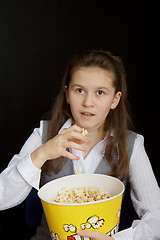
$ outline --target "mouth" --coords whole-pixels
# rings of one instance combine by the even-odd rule
[[[88,112],[81,112],[81,115],[86,116],[95,116],[95,114]]]

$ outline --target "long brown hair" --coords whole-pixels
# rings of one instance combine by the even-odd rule
[[[128,158],[126,150],[126,145],[127,133],[132,123],[128,110],[127,105],[127,96],[126,75],[125,70],[120,57],[114,56],[108,51],[98,50],[91,50],[93,51],[88,51],[72,58],[66,68],[63,79],[61,89],[54,105],[48,133],[48,140],[52,138],[57,135],[59,130],[68,118],[72,118],[72,116],[69,105],[67,103],[65,94],[64,90],[65,86],[69,87],[73,72],[83,67],[98,67],[108,71],[113,74],[113,85],[115,88],[115,92],[121,91],[122,95],[120,101],[118,105],[115,109],[111,109],[105,121],[104,128],[108,137],[107,144],[105,150],[105,155],[107,160],[110,164],[112,170],[110,174],[119,178],[124,179],[128,172],[128,168],[129,164]],[[56,173],[56,172],[60,171],[63,165],[63,158],[59,158],[55,167],[52,163],[56,161],[48,161],[44,164],[43,169],[46,173],[51,170]]]

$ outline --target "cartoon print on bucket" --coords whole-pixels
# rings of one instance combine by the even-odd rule
[[[99,217],[95,215],[93,216],[88,218],[86,222],[87,223],[82,223],[81,225],[81,229],[85,230],[83,229],[88,229],[92,228],[95,229],[99,229],[104,224],[105,220],[103,219],[99,219]]]
[[[51,232],[51,236],[52,240],[60,240],[60,239],[57,233],[54,233],[52,230]]]
[[[119,221],[118,224],[112,229],[107,233],[106,234],[111,237],[113,236],[113,233],[114,235],[117,231],[118,233],[119,225]]]
[[[65,224],[64,223],[63,228],[65,231],[66,232],[70,232],[68,231],[75,233],[77,230],[76,226],[75,226],[71,224]]]
[[[85,223],[80,224],[80,228],[83,230],[87,229],[91,229],[91,228],[96,230],[103,226],[105,224],[105,220],[100,218],[96,215],[92,215],[94,216],[89,217]],[[71,224],[63,224],[63,230],[66,232],[76,233],[77,229],[77,227],[75,225]],[[68,236],[67,235],[67,240],[90,240],[90,238],[86,237],[82,237],[76,234]],[[119,224],[119,222],[118,222],[115,227],[105,234],[111,236],[117,232],[118,232]],[[52,230],[51,235],[52,240],[59,240],[59,237],[57,233],[53,233],[53,231]],[[117,217],[119,220],[120,216],[120,208],[117,213]]]
[[[86,237],[82,237],[78,235],[71,235],[73,236],[69,236],[68,235],[67,240],[92,240],[90,238]]]
[[[96,215],[94,215],[90,217],[86,220],[86,222],[81,224],[80,227],[80,228],[84,230],[85,229],[94,229],[96,230],[103,226],[105,224],[105,220]],[[82,237],[76,234],[77,228],[75,225],[71,224],[63,224],[63,230],[66,232],[71,232],[72,234],[75,233],[74,235],[67,236],[67,240],[90,240],[90,238],[86,237]],[[112,230],[105,234],[111,236],[118,231],[119,221],[118,223]],[[52,240],[59,240],[59,238],[57,234],[52,231],[51,234]],[[120,215],[120,210],[118,210],[117,217],[118,219]]]

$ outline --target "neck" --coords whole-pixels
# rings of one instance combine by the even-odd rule
[[[104,139],[105,135],[106,135],[104,131],[96,130],[97,131],[93,130],[89,130],[88,128],[87,132],[88,131],[87,139],[88,141],[82,145],[85,145],[87,148],[87,152],[84,153],[84,158],[85,158],[95,145],[100,141]]]
[[[105,135],[105,132],[100,130],[101,129],[97,130],[88,130],[88,137],[87,135],[88,142],[95,142],[93,141],[98,142],[104,139]]]

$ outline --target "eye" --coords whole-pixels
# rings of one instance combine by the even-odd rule
[[[75,90],[77,91],[76,92],[81,94],[84,93],[84,90],[80,88],[79,88]]]
[[[100,96],[101,96],[105,93],[103,91],[99,90],[98,92],[97,90],[97,95]]]

